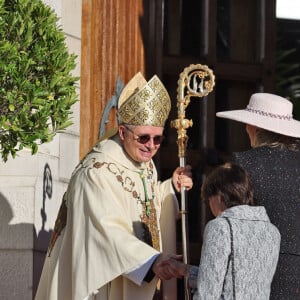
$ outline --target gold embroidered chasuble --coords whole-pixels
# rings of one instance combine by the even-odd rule
[[[144,282],[139,286],[121,275],[142,265],[152,256],[162,250],[166,253],[176,253],[176,219],[178,215],[178,206],[171,185],[171,179],[164,182],[158,182],[156,169],[152,161],[148,163],[137,164],[130,160],[123,151],[117,136],[112,139],[105,140],[97,144],[93,149],[81,162],[74,171],[65,196],[67,211],[67,222],[52,248],[50,255],[46,257],[45,263],[37,293],[36,300],[83,300],[93,292],[100,291],[95,299],[100,300],[151,300],[155,291],[157,279],[153,279],[150,283]],[[164,292],[169,299],[176,299],[176,280],[170,280],[164,286]]]

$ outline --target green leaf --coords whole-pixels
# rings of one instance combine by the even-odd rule
[[[8,108],[9,108],[10,111],[14,111],[15,110],[15,106],[13,104],[9,104]]]
[[[38,150],[38,148],[37,144],[33,143],[35,144],[32,144],[31,148],[32,150],[32,155],[36,154]]]

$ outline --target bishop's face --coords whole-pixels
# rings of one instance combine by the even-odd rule
[[[119,135],[124,148],[127,154],[135,161],[139,163],[146,162],[150,161],[157,152],[163,140],[163,127],[147,126],[119,125]]]

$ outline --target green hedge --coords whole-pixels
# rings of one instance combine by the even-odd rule
[[[71,125],[71,107],[78,99],[76,89],[77,77],[72,76],[71,72],[76,66],[74,54],[69,54],[65,41],[65,36],[58,24],[59,20],[53,9],[46,5],[40,0],[0,0],[0,152],[3,160],[7,161],[10,153],[13,158],[18,151],[26,147],[31,148],[32,154],[36,153],[40,144],[51,141],[56,133]]]

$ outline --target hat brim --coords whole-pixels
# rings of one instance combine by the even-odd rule
[[[292,137],[300,138],[300,122],[293,119],[282,119],[268,116],[260,115],[260,114],[245,110],[234,110],[230,111],[218,112],[216,114],[217,117],[224,118],[240,122],[258,127],[267,130],[284,135]]]

